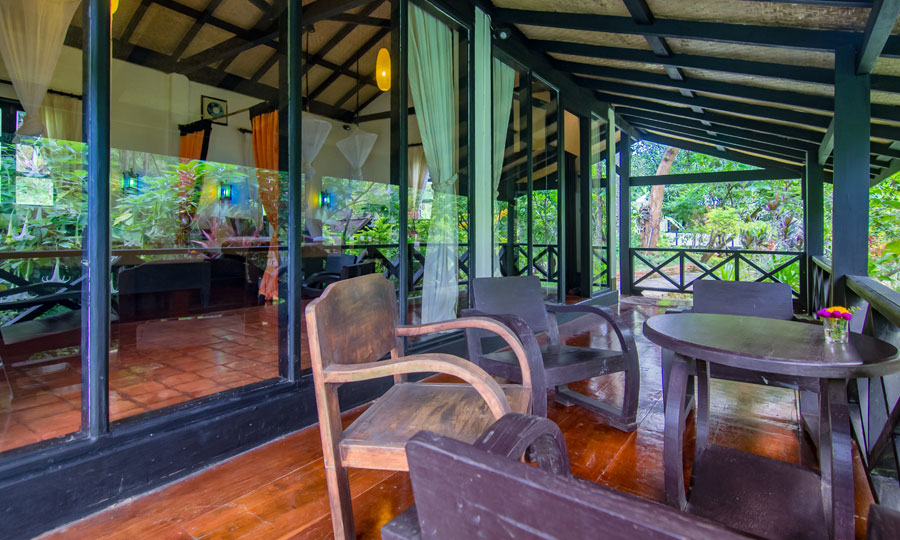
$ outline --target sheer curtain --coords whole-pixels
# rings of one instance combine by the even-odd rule
[[[423,323],[455,318],[458,299],[458,224],[456,192],[458,178],[456,172],[458,148],[458,80],[456,32],[414,4],[409,5],[409,75],[411,91],[416,111],[416,117],[434,190],[434,197],[425,263],[422,317]]]
[[[322,234],[322,221],[316,216],[318,200],[317,194],[321,191],[321,180],[317,176],[312,164],[323,146],[332,128],[331,124],[327,121],[304,114],[302,120],[302,160],[304,180],[306,192],[306,224],[312,238],[320,238]]]
[[[40,110],[58,62],[67,29],[81,0],[0,0],[0,54],[26,115],[25,120],[16,134],[30,136],[40,136],[44,131]]]
[[[44,99],[43,104],[40,110],[40,115],[43,119],[46,136],[52,139],[72,141],[82,141],[82,101],[74,97],[64,96],[56,94],[47,94]]]
[[[418,211],[420,207],[427,174],[428,166],[426,159],[424,150],[422,146],[415,146],[408,149],[408,171],[409,185],[412,197],[410,209],[414,211]]]
[[[506,142],[511,112],[515,80],[515,70],[494,57],[492,75],[492,187],[491,200],[497,200],[498,190],[506,148]],[[494,273],[499,276],[500,271],[499,250],[494,250]],[[498,237],[494,233],[493,238]]]

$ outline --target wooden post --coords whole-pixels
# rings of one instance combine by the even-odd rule
[[[470,216],[470,260],[469,269],[471,277],[490,277],[493,272],[493,237],[492,218],[494,194],[493,190],[491,125],[492,121],[491,103],[492,87],[492,64],[490,30],[490,18],[477,6],[475,10],[474,55],[474,94],[470,99],[470,104],[474,103],[475,136],[480,138],[479,142],[471,141],[469,148],[474,147],[474,174],[469,175],[470,190],[474,199],[471,205],[475,215]]]
[[[811,309],[810,299],[817,293],[813,289],[812,279],[813,275],[811,258],[815,256],[824,256],[824,169],[818,162],[816,152],[810,151],[807,155],[807,161],[802,182],[804,207],[804,259],[801,263],[801,269],[805,268],[805,280],[801,278],[801,283],[805,285],[805,297],[807,310]]]
[[[302,7],[299,2],[289,2],[287,6],[287,21],[281,25],[286,51],[286,62],[283,56],[280,64],[286,65],[287,79],[286,109],[287,151],[279,154],[287,154],[288,196],[288,251],[286,255],[288,271],[287,298],[283,305],[287,312],[287,348],[286,361],[282,363],[280,358],[280,375],[289,380],[297,380],[302,376],[301,353],[304,336],[301,326],[303,317],[303,303],[301,298],[302,232],[302,211],[303,201],[302,180],[302,78],[301,73],[303,60],[302,39],[303,34],[301,21]]]
[[[619,206],[619,230],[620,262],[619,266],[620,278],[620,291],[623,296],[632,294],[631,286],[632,280],[632,263],[630,250],[631,230],[631,204],[630,181],[631,137],[623,131],[618,148],[620,157],[619,175],[620,181]],[[610,271],[615,270],[610,267]]]
[[[580,151],[581,155],[580,166],[579,201],[580,213],[578,223],[580,234],[579,242],[580,262],[579,268],[580,278],[580,293],[582,297],[589,298],[593,295],[593,278],[592,217],[591,199],[592,191],[592,159],[591,132],[592,116],[580,119]]]
[[[390,98],[391,108],[391,125],[390,138],[391,158],[390,162],[391,182],[397,184],[399,191],[399,209],[398,222],[400,233],[398,241],[399,283],[399,312],[401,324],[408,324],[408,306],[409,286],[411,273],[409,244],[407,240],[408,232],[408,201],[409,193],[408,170],[408,94],[405,90],[408,86],[408,33],[408,5],[406,1],[391,2],[391,55],[392,61],[391,88],[404,90],[391,92]]]
[[[607,264],[609,277],[608,281],[611,291],[617,290],[616,270],[618,269],[617,258],[617,237],[615,233],[617,225],[619,184],[616,173],[616,144],[615,137],[616,133],[615,112],[611,107],[608,111],[607,124],[607,203],[608,211],[607,236],[608,242]]]
[[[835,101],[834,183],[833,242],[832,256],[833,266],[833,296],[836,303],[846,302],[844,291],[846,275],[866,276],[868,271],[868,220],[870,129],[870,80],[868,74],[856,75],[856,48],[849,46],[835,49]]]

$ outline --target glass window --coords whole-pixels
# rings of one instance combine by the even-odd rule
[[[531,222],[533,242],[531,257],[531,273],[540,277],[548,300],[558,299],[560,242],[559,234],[559,121],[558,96],[556,90],[537,78],[532,81],[531,101],[532,117],[532,165]]]
[[[605,123],[596,117],[592,117],[590,130],[591,140],[590,212],[591,212],[590,222],[592,274],[592,291],[596,292],[609,288],[609,278],[607,260],[607,236],[609,232],[608,216],[607,187],[605,176],[606,161],[602,158],[606,143],[604,139],[605,129]]]
[[[8,53],[16,58],[0,57],[0,71],[15,84],[30,76],[43,77],[50,90],[44,95],[18,95],[28,87],[0,81],[0,119],[0,227],[4,232],[0,250],[0,452],[77,432],[81,423],[81,326],[82,242],[87,208],[83,185],[86,177],[84,145],[82,141],[82,50],[64,45],[58,57],[49,61],[38,53],[64,37],[48,34],[44,25],[68,25],[72,19],[81,20],[77,4],[66,10],[48,3],[40,21],[32,19],[27,26],[12,28],[10,37],[21,45]],[[42,73],[22,72],[22,66],[43,65]],[[30,103],[27,115],[23,103]]]
[[[492,151],[493,163],[500,171],[494,170],[496,189],[494,193],[493,215],[495,252],[495,275],[521,275],[527,267],[527,153],[528,145],[527,108],[527,75],[510,67],[498,59],[494,59],[493,64],[493,134],[494,138]]]

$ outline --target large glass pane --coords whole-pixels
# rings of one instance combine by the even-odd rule
[[[0,36],[7,46],[0,62],[0,224],[5,233],[0,248],[0,452],[78,431],[81,417],[81,263],[86,204],[84,193],[85,151],[82,136],[82,51],[77,47],[63,46],[59,56],[48,57],[44,51],[62,45],[68,27],[74,24],[68,35],[80,37],[80,3],[53,3],[5,2],[2,14],[12,20],[0,20],[6,34]],[[48,84],[49,93],[35,92],[33,86]],[[38,17],[22,17],[26,7],[37,12]]]
[[[592,117],[590,130],[591,138],[590,216],[592,287],[594,293],[609,288],[609,279],[607,259],[607,236],[609,232],[608,222],[607,189],[605,178],[605,167],[606,163],[603,158],[605,125],[599,118]]]
[[[410,293],[407,307],[411,323],[430,322],[455,318],[458,312],[466,303],[466,281],[468,277],[468,156],[466,127],[468,123],[468,42],[466,30],[425,5],[421,6],[411,3],[409,7],[409,53],[410,105],[416,110],[409,123],[410,160],[423,158],[427,172],[421,189],[410,179],[410,200],[416,197],[415,207],[410,203],[411,217],[407,233],[410,239]]]
[[[537,78],[532,81],[531,101],[532,115],[532,139],[533,181],[531,221],[532,225],[533,243],[531,272],[540,277],[548,299],[558,299],[559,276],[558,263],[560,254],[559,235],[559,154],[558,135],[559,121],[558,96],[556,90]]]
[[[136,16],[137,3],[122,3],[113,17],[113,56],[111,70],[111,206],[113,309],[114,315],[110,353],[110,417],[115,421],[279,376],[287,319],[283,309],[287,231],[287,141],[286,108],[280,35],[277,31],[254,47],[223,48],[217,33],[223,30],[155,3]],[[259,8],[247,3],[228,7],[229,18],[236,26],[250,29],[263,24],[277,28],[282,11],[276,5],[261,14]]]
[[[526,253],[527,243],[527,147],[528,143],[526,74],[515,71],[495,58],[494,62],[493,135],[493,164],[501,170],[494,171],[497,188],[494,192],[493,216],[494,230],[495,275],[518,275],[523,273],[527,267]],[[512,84],[507,92],[506,85],[511,77]]]
[[[390,79],[390,69],[376,71],[380,50],[389,55],[391,2],[372,2],[347,12],[377,23],[363,24],[326,20],[318,22],[305,33],[302,44],[306,61],[303,70],[303,92],[306,105],[303,115],[303,199],[302,296],[304,305],[320,295],[327,286],[345,277],[378,272],[399,285],[399,217],[400,189],[390,176],[391,110],[390,90],[380,90],[374,77]],[[300,320],[304,335],[301,367],[305,371],[310,368],[305,335],[305,320]]]

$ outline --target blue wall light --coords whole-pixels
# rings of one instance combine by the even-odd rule
[[[332,194],[328,191],[321,191],[319,195],[319,207],[324,208],[332,209],[333,205],[333,199]]]

